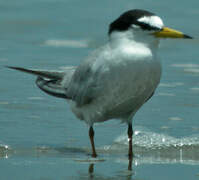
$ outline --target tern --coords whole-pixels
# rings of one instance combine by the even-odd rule
[[[83,61],[76,67],[68,67],[63,71],[37,70],[11,66],[6,66],[9,68],[29,73],[37,76],[36,83],[39,88],[48,94],[56,97],[66,99],[69,104],[72,111],[78,119],[85,121],[89,127],[89,134],[92,151],[92,157],[97,157],[94,141],[94,131],[93,127],[94,123],[102,122],[112,119],[118,119],[128,124],[128,130],[127,130],[129,146],[128,154],[129,158],[133,158],[132,137],[133,133],[132,126],[132,120],[135,114],[140,108],[145,103],[152,97],[160,81],[161,75],[161,63],[157,56],[157,52],[160,38],[185,38],[190,39],[193,38],[179,31],[164,26],[162,19],[155,14],[145,10],[137,9],[133,9],[125,12],[110,24],[108,34],[109,38],[107,43],[103,46],[94,51]]]

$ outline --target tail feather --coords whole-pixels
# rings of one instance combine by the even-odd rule
[[[67,67],[69,68],[65,70],[67,71],[53,71],[37,70],[21,68],[22,67],[5,66],[11,69],[18,70],[27,73],[31,74],[36,75],[38,76],[36,80],[36,85],[43,91],[50,95],[61,98],[69,99],[71,98],[67,97],[66,92],[67,87],[65,87],[67,83],[70,79],[71,78],[73,73],[74,73],[75,67]]]

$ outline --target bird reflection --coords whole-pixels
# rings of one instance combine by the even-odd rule
[[[95,176],[94,169],[95,164],[94,163],[90,163],[92,164],[89,164],[88,170],[88,174],[89,180],[106,180],[110,179],[110,176],[109,178],[107,178],[98,176],[100,175]],[[124,176],[117,177],[113,178],[113,176],[111,179],[114,180],[114,179],[117,180],[117,179],[120,180],[118,179],[123,180],[131,180],[132,178],[133,173],[132,170],[132,164],[133,158],[129,158],[128,162],[128,166],[127,170],[130,172]]]
[[[91,163],[89,166],[88,172],[89,174],[89,178],[92,180],[94,176],[93,174],[94,172],[94,163]]]

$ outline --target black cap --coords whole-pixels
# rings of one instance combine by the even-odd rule
[[[109,36],[113,31],[124,31],[126,30],[133,24],[140,26],[143,30],[152,30],[156,29],[157,31],[157,27],[152,27],[148,24],[137,21],[142,17],[146,16],[151,16],[155,15],[155,14],[145,10],[136,9],[134,10],[130,10],[124,13],[117,19],[111,23],[109,27],[109,33],[108,31]]]

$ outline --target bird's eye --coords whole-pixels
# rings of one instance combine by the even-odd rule
[[[136,25],[137,26],[139,26],[142,30],[153,31],[159,31],[162,30],[158,27],[152,26],[149,24],[141,22],[137,22]]]

